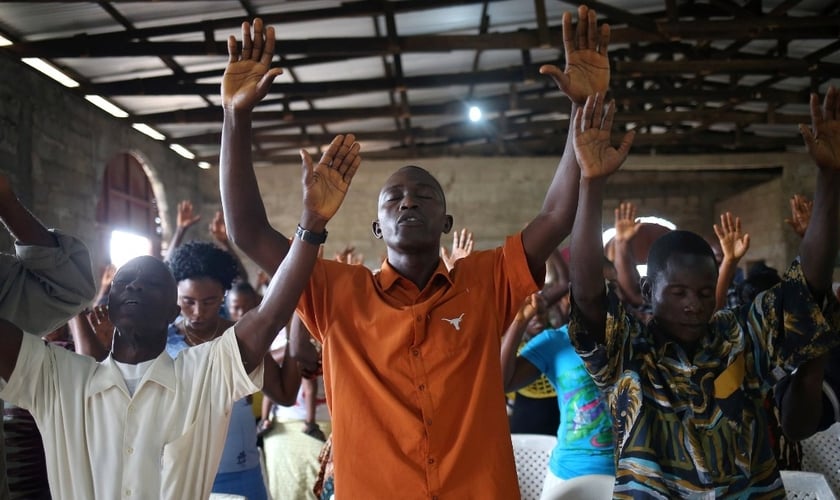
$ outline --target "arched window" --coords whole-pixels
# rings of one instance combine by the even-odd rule
[[[161,221],[156,200],[149,180],[140,162],[132,154],[124,153],[113,158],[106,166],[97,213],[97,221],[103,231],[105,249],[111,263],[118,266],[134,256],[146,254],[160,257],[161,247]]]

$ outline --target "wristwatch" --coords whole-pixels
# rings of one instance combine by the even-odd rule
[[[295,233],[298,238],[308,243],[315,245],[321,245],[326,241],[328,233],[326,229],[322,233],[318,233],[307,230],[298,225]]]

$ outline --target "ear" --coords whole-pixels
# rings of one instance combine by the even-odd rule
[[[448,234],[451,230],[454,225],[454,221],[453,216],[452,216],[448,214],[445,216],[445,220],[443,232],[444,234]]]
[[[646,276],[641,278],[640,283],[642,296],[647,303],[650,304],[652,303],[652,283],[650,279]]]
[[[380,224],[378,220],[374,220],[371,227],[374,237],[378,239],[382,239],[382,232]]]

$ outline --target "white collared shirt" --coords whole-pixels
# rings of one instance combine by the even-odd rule
[[[223,447],[233,402],[259,390],[262,383],[262,365],[249,375],[245,373],[233,327],[218,339],[184,351],[173,361],[165,351],[158,356],[143,377],[134,396],[130,396],[122,376],[111,357],[101,362],[47,344],[33,336],[25,335],[13,374],[7,384],[0,379],[0,397],[31,411],[43,436],[51,492],[55,499],[199,499],[209,497]]]

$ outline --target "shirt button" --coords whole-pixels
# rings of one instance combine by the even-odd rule
[[[126,451],[130,455],[134,453],[134,449],[132,447],[128,447]]]
[[[425,390],[425,386],[424,384],[420,384],[418,388],[419,388],[420,391],[424,391]]]
[[[125,492],[125,496],[131,496],[132,492],[130,489],[126,489]]]
[[[416,318],[417,321],[420,322],[422,321],[422,316],[420,315],[419,314]]]
[[[429,458],[428,460],[428,464],[434,464],[435,460],[434,458]]]
[[[427,425],[430,426],[432,425],[432,419],[427,419],[426,422]]]
[[[416,348],[412,350],[412,354],[415,356],[419,356],[420,352],[418,348],[417,350]]]

